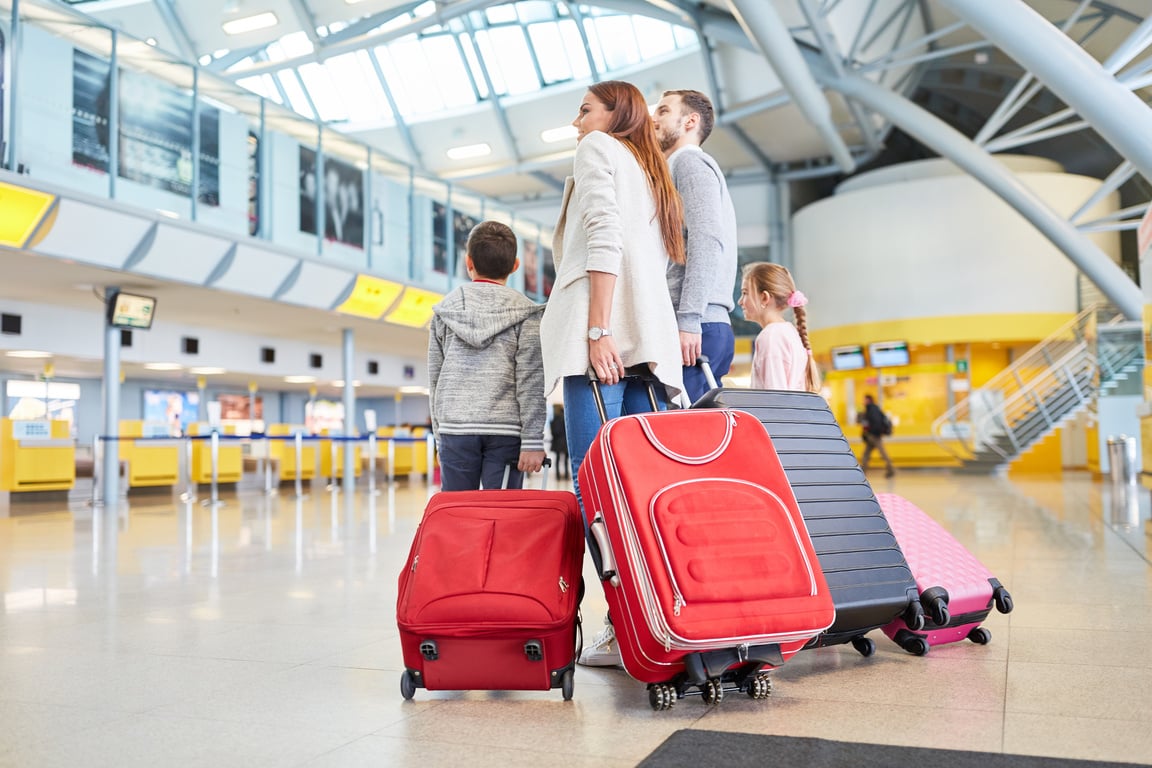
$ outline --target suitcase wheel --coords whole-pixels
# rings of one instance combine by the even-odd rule
[[[572,669],[568,669],[563,674],[561,681],[561,686],[563,698],[564,701],[569,701],[572,699],[574,690],[574,674]]]
[[[724,695],[724,687],[719,679],[714,678],[705,682],[700,688],[702,698],[705,704],[712,705],[718,705],[722,702]]]
[[[999,612],[1005,614],[1010,613],[1014,607],[1012,598],[1006,589],[1001,586],[996,588],[993,595],[996,607]]]
[[[767,673],[761,672],[749,680],[746,692],[749,697],[758,700],[767,698],[771,695],[772,689],[772,681],[770,677]]]
[[[922,638],[915,636],[906,640],[903,644],[903,648],[908,652],[918,656],[923,656],[927,654],[929,650],[929,644]]]
[[[852,639],[850,644],[864,657],[869,657],[874,654],[876,647],[874,641],[866,637],[861,636]]]
[[[405,700],[410,700],[414,697],[416,686],[410,670],[406,670],[401,674],[400,685],[401,694]]]
[[[985,628],[981,627],[976,627],[968,633],[967,638],[974,643],[981,645],[985,645],[989,643],[991,639],[991,632]]]
[[[649,701],[651,706],[654,711],[660,711],[669,709],[673,707],[678,697],[678,695],[675,687],[669,684],[651,684],[648,689]]]

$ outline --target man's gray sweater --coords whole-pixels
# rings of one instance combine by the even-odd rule
[[[735,212],[723,174],[714,159],[697,146],[689,145],[674,152],[668,159],[673,181],[681,197],[684,213],[687,258],[685,266],[669,262],[667,280],[673,303],[677,310],[678,330],[694,333],[701,333],[701,323],[730,323],[729,313],[734,307],[733,295],[736,283],[737,265],[737,228]]]
[[[521,438],[521,451],[542,451],[546,412],[543,369],[539,330],[540,317],[544,308],[509,287],[489,282],[474,282],[458,286],[433,308],[428,358],[432,423],[435,434],[504,435]]]

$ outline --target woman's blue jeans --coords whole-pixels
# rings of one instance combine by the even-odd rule
[[[602,424],[587,376],[567,376],[563,381],[564,414],[572,476],[576,494],[583,508],[577,473]],[[612,385],[599,385],[609,420],[627,414],[652,412],[647,383],[636,377],[626,377],[620,383]],[[657,383],[655,389],[659,410],[667,409],[667,397],[664,387]]]

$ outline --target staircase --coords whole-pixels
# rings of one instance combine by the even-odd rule
[[[990,474],[1004,467],[1073,416],[1095,405],[1098,394],[1140,371],[1143,365],[1142,325],[1114,316],[1101,325],[1097,320],[1099,308],[1094,306],[1084,311],[933,422],[933,434],[938,443],[961,461],[961,473]]]

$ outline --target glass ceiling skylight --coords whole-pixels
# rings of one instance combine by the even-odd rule
[[[697,35],[690,29],[647,17],[551,0],[525,0],[472,12],[374,47],[282,69],[267,74],[267,64],[310,56],[315,48],[304,32],[288,35],[232,67],[238,75],[248,66],[262,65],[263,73],[237,79],[238,84],[266,98],[284,104],[304,116],[330,123],[369,125],[395,121],[388,96],[392,97],[401,121],[475,103],[490,98],[489,85],[498,97],[532,93],[551,85],[592,77],[594,68],[600,77],[653,58],[698,47]],[[428,3],[390,19],[373,31],[380,34],[406,26],[436,11],[434,3]],[[340,34],[355,21],[318,29],[321,38]]]

